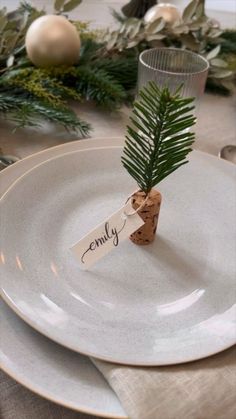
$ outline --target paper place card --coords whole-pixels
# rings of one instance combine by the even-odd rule
[[[145,223],[138,214],[134,212],[131,202],[129,201],[128,203],[91,231],[76,244],[71,249],[79,262],[82,269],[87,269],[113,249],[118,247],[120,243],[129,237],[134,232],[140,228]],[[126,215],[131,213],[133,215]]]

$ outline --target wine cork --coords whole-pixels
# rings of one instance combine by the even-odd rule
[[[160,192],[156,191],[157,190],[152,189],[149,193],[148,199],[142,208],[138,212],[139,215],[143,220],[146,223],[136,231],[130,236],[130,240],[134,243],[138,245],[146,245],[154,241],[156,234],[156,232],[161,202],[162,198]],[[133,198],[132,205],[135,210],[139,208],[143,203],[146,197],[145,193],[141,191],[137,191],[132,197]]]

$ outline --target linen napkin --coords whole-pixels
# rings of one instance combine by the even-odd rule
[[[130,419],[235,419],[236,409],[236,401],[235,397],[236,383],[236,351],[234,347],[217,355],[202,360],[180,365],[163,367],[147,368],[123,366],[100,361],[93,358],[92,361],[104,376],[117,395],[121,402]]]

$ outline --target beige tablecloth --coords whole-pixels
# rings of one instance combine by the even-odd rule
[[[224,97],[216,95],[205,94],[201,100],[198,112],[198,120],[196,128],[196,132],[197,136],[194,148],[216,155],[217,155],[221,147],[228,144],[236,144],[236,124],[235,120],[236,102],[236,97]],[[77,134],[69,134],[62,128],[54,126],[44,122],[41,130],[35,129],[20,129],[13,133],[12,128],[7,122],[0,120],[0,148],[2,148],[5,154],[13,154],[23,158],[29,155],[50,147],[70,141],[77,138]],[[80,117],[90,122],[94,128],[90,137],[106,137],[123,136],[128,120],[130,110],[124,107],[120,112],[116,113],[105,112],[96,108],[90,104],[84,104],[74,107]]]

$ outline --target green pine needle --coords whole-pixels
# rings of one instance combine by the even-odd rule
[[[86,137],[91,129],[90,125],[86,122],[82,120],[70,109],[64,106],[53,107],[48,103],[37,98],[29,96],[21,91],[12,91],[12,93],[1,91],[0,94],[0,113],[4,114],[5,118],[16,123],[17,127],[34,126],[39,125],[39,118],[43,118],[53,123],[57,123],[63,126],[66,130],[71,131],[79,132],[81,136]]]
[[[147,86],[142,89],[139,94],[140,100],[134,103],[133,114],[130,118],[132,125],[127,127],[127,134],[122,159],[122,164],[129,173],[136,181],[141,190],[148,194],[152,188],[162,180],[181,166],[187,163],[186,157],[192,149],[191,146],[194,141],[194,133],[190,132],[189,128],[195,124],[196,120],[192,113],[194,108],[193,104],[194,98],[182,98],[180,94],[181,88],[178,88],[174,94],[170,93],[169,89],[165,87],[161,89],[154,82],[150,82]]]
[[[98,59],[92,63],[92,67],[99,70],[103,70],[121,85],[124,89],[129,90],[134,89],[136,85],[137,78],[138,60],[133,56],[129,57],[125,56],[120,56],[112,59],[107,57]]]
[[[88,100],[94,100],[97,104],[111,109],[120,106],[125,99],[127,95],[123,87],[111,76],[105,71],[101,69],[92,68],[88,66],[78,66],[77,71],[77,77],[78,77],[76,85],[78,93],[79,93]]]

